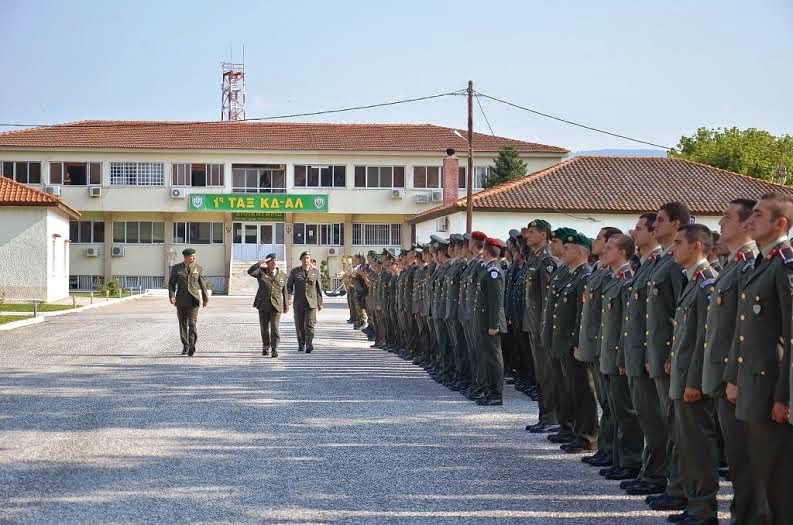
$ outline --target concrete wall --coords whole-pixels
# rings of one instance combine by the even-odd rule
[[[6,300],[30,300],[49,301],[65,298],[68,294],[69,256],[69,238],[68,220],[65,216],[53,209],[44,207],[0,207],[0,292],[0,297],[4,296]]]
[[[473,229],[483,231],[489,235],[502,239],[506,239],[510,229],[520,229],[534,219],[543,219],[549,222],[554,230],[559,227],[569,227],[594,238],[602,227],[611,226],[619,228],[626,233],[635,226],[638,219],[638,214],[589,214],[585,213],[568,215],[559,213],[553,214],[495,213],[475,212],[473,218]],[[431,234],[446,236],[450,233],[465,231],[466,221],[466,212],[459,212],[449,216],[449,232],[440,232],[436,230],[436,219],[422,223],[416,225],[417,242],[428,242]],[[703,224],[718,231],[718,221],[721,216],[699,216],[696,221]]]

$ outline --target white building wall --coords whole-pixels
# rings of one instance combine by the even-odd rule
[[[46,213],[46,241],[48,254],[46,300],[51,301],[66,298],[69,294],[70,252],[69,231],[69,218],[54,208],[47,208]]]
[[[558,213],[538,213],[534,214],[503,212],[474,212],[473,219],[473,229],[481,231],[490,236],[494,236],[503,240],[507,238],[510,229],[519,229],[535,219],[543,219],[549,222],[553,229],[564,227],[572,228],[594,238],[603,227],[610,226],[619,228],[626,233],[634,227],[638,219],[638,214],[598,214],[578,213],[569,215]],[[459,212],[449,216],[449,232],[442,232],[437,230],[437,219],[430,220],[416,225],[416,237],[418,242],[428,242],[431,234],[446,236],[450,233],[465,232],[466,220],[466,212]],[[721,216],[699,216],[698,222],[718,231],[718,222]]]
[[[0,296],[8,300],[47,300],[47,284],[49,264],[47,209],[40,207],[0,207],[0,270]]]

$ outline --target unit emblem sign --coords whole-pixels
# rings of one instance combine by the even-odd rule
[[[328,195],[304,194],[267,194],[191,194],[189,201],[189,211],[211,211],[254,212],[295,213],[306,212],[328,212]]]

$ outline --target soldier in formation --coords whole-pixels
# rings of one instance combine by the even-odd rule
[[[787,235],[793,223],[793,198],[771,192],[758,200],[736,199],[725,208],[718,233],[692,221],[687,205],[673,201],[639,215],[629,236],[608,225],[593,239],[567,227],[554,230],[546,220],[534,219],[523,228],[511,230],[506,242],[477,231],[442,238],[433,234],[426,245],[413,245],[397,255],[388,251],[369,254],[369,261],[350,272],[349,285],[357,300],[365,288],[375,345],[425,368],[433,379],[482,406],[501,406],[505,383],[538,403],[538,419],[525,427],[531,433],[543,433],[566,453],[575,454],[630,495],[643,496],[651,510],[672,512],[667,521],[687,525],[718,524],[719,473],[731,479],[735,491],[729,508],[733,524],[793,524],[793,428],[790,417],[793,329],[793,250]],[[360,325],[360,316],[351,306],[351,319]]]

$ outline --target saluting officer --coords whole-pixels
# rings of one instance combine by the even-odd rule
[[[171,304],[176,305],[180,334],[180,338],[183,345],[182,355],[192,356],[196,349],[195,345],[198,337],[196,326],[198,313],[200,305],[207,306],[209,299],[202,267],[196,263],[195,249],[187,248],[182,251],[184,261],[172,267],[169,279],[169,296]]]
[[[748,457],[757,496],[758,514],[763,523],[784,524],[793,523],[793,428],[789,423],[791,324],[791,304],[793,292],[793,250],[787,235],[793,223],[793,198],[781,194],[771,193],[762,196],[749,219],[748,227],[760,250],[753,269],[742,284],[739,293],[736,334],[726,375],[729,383],[727,393],[729,399],[736,401],[736,418],[746,424]]]
[[[317,310],[321,311],[323,307],[323,299],[319,272],[310,264],[311,258],[310,253],[306,251],[300,255],[301,266],[295,268],[291,271],[287,284],[287,291],[290,297],[288,304],[294,306],[294,317],[298,343],[298,351],[310,353],[314,350],[313,341]]]
[[[278,357],[277,347],[280,341],[280,314],[288,312],[287,277],[277,266],[277,258],[275,253],[270,253],[263,260],[256,263],[248,269],[248,274],[258,280],[258,288],[253,305],[259,312],[259,320],[263,347],[262,355],[267,356],[272,349],[272,358]]]

